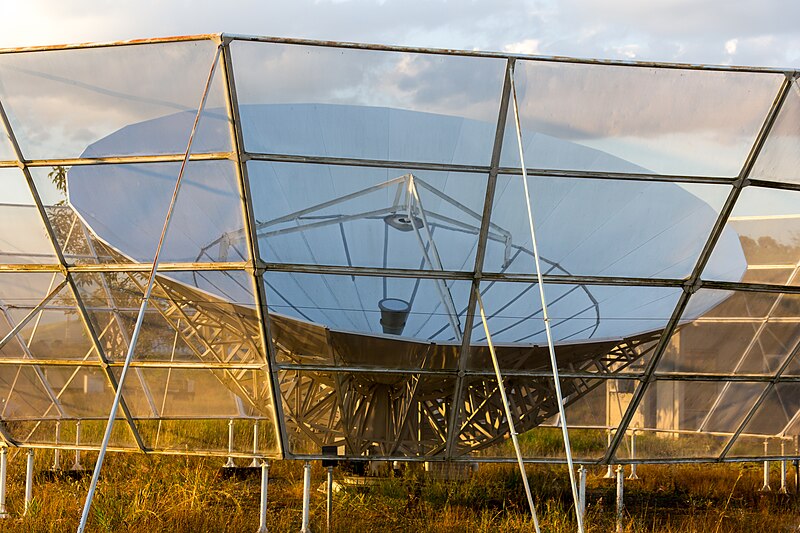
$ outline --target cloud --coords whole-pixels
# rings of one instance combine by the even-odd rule
[[[503,52],[534,55],[541,55],[540,40],[536,39],[526,39],[521,41],[509,44],[503,47]]]
[[[435,1],[303,0],[264,3],[256,0],[175,2],[106,2],[97,10],[76,9],[70,2],[51,3],[35,0],[14,5],[9,17],[0,20],[0,44],[13,46],[71,41],[112,40],[164,35],[228,32],[450,48],[493,50],[530,54],[713,63],[788,64],[800,61],[800,32],[790,22],[800,9],[775,0],[764,0],[756,11],[745,0],[693,2],[686,0],[642,2],[631,0],[562,0]],[[775,85],[736,75],[596,67],[537,66],[525,80],[525,68],[517,69],[526,128],[589,144],[609,137],[658,148],[658,139],[687,139],[686,143],[707,147],[716,143],[720,153],[750,141],[774,95]],[[494,122],[504,62],[411,54],[394,54],[241,43],[233,47],[241,102],[319,102],[385,106],[456,115]],[[92,65],[26,64],[19,68],[45,71],[68,82],[3,71],[9,110],[27,123],[50,126],[32,129],[30,141],[44,145],[58,141],[74,150],[124,125],[173,111],[155,102],[119,105],[123,99],[80,88],[90,82],[102,90],[193,106],[195,98],[180,97],[203,84],[205,64],[191,81],[175,75],[188,66],[176,66],[169,55],[139,64],[109,51],[85,52],[110,58]],[[0,67],[15,61],[0,56]],[[53,121],[61,113],[69,120]]]
[[[82,2],[31,0],[9,4],[0,23],[0,47],[222,32],[449,48],[515,51],[553,55],[721,63],[731,60],[724,44],[738,38],[736,61],[764,65],[790,66],[800,64],[800,32],[794,24],[800,14],[800,3],[781,0],[761,0],[756,8],[750,0],[656,0],[645,2],[634,0],[499,0],[491,2],[472,0],[354,0],[342,1],[320,0],[231,0],[223,3],[210,0],[181,1],[137,0],[96,2],[94,10],[87,10]]]

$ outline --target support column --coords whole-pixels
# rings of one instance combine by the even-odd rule
[[[614,471],[613,466],[610,462],[607,467],[606,475],[602,476],[606,479],[610,479],[614,478]],[[612,443],[612,430],[608,428],[607,433],[607,437],[608,447],[610,447]]]
[[[311,474],[311,463],[307,460],[304,465],[303,497],[301,533],[310,533],[309,526],[310,496]]]
[[[60,457],[60,449],[56,447],[54,451],[53,463],[51,469],[53,472],[61,470]],[[56,419],[55,426],[55,444],[58,445],[60,444],[60,421]]]
[[[779,494],[788,494],[787,487],[787,461],[785,458],[785,441],[781,439],[781,454],[783,458],[780,462],[780,483]]]
[[[268,484],[269,463],[265,459],[261,463],[261,492],[260,497],[259,520],[259,528],[258,533],[267,533],[266,519],[267,515],[267,506]]]
[[[795,491],[795,495],[800,495],[800,460],[795,459],[793,462],[795,471],[795,485],[794,489]]]
[[[585,526],[586,495],[587,475],[587,468],[582,464],[579,468],[579,495],[580,515],[584,522],[584,528]]]
[[[7,518],[8,516],[6,505],[7,470],[8,456],[8,450],[7,446],[3,445],[0,448],[0,518]]]
[[[27,453],[26,473],[24,503],[24,514],[27,514],[32,500],[33,479],[34,461],[34,450],[30,448]]]
[[[259,466],[258,453],[258,420],[255,420],[253,428],[253,458],[250,466],[255,468]]]
[[[624,469],[622,465],[618,465],[616,469],[616,479],[617,483],[616,500],[616,529],[617,533],[622,533],[623,529],[623,524],[624,502],[623,496],[624,488]]]
[[[234,431],[234,420],[230,418],[228,425],[228,455],[227,460],[224,466],[226,468],[232,468],[237,467],[235,463],[232,456],[233,451]]]
[[[76,443],[75,455],[75,460],[72,466],[72,471],[82,471],[83,469],[81,462],[81,452],[79,448],[81,435],[81,422],[79,419],[76,423],[76,438],[75,445]]]
[[[332,525],[332,502],[333,480],[333,467],[328,465],[327,470],[327,483],[326,490],[327,494],[326,505],[326,529],[328,533],[330,533]]]
[[[636,458],[636,430],[631,431],[631,443],[630,456],[632,460]],[[630,468],[630,473],[627,479],[634,480],[639,479],[637,472],[637,463],[631,463]]]
[[[771,491],[769,483],[769,461],[765,459],[763,462],[763,485],[760,491],[763,492],[767,492]],[[768,455],[768,439],[764,439],[764,456],[767,457]]]

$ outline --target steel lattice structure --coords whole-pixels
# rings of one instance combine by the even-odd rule
[[[478,294],[483,299],[516,430],[530,435],[524,461],[564,462],[564,452],[537,444],[561,424],[538,297],[542,289],[551,315],[567,427],[602,443],[573,452],[580,463],[743,461],[768,457],[797,457],[800,404],[800,287],[800,175],[798,169],[800,93],[794,70],[587,60],[222,35],[0,51],[0,120],[6,136],[0,148],[0,305],[0,435],[9,446],[97,450],[131,340],[137,338],[110,450],[318,459],[323,445],[337,445],[345,457],[421,461],[510,461],[509,427],[478,310]],[[536,219],[544,288],[538,285],[520,185],[523,175],[523,160]],[[631,457],[624,437],[634,430],[654,435]],[[151,292],[137,332],[136,321],[153,271]],[[159,233],[171,204],[174,218],[159,245]],[[179,175],[185,182],[169,203]],[[512,125],[521,123],[519,144]]]

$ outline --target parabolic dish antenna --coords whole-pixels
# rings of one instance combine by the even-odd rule
[[[261,260],[267,265],[264,289],[278,361],[383,369],[455,369],[463,339],[470,280],[435,276],[435,272],[473,272],[486,190],[486,176],[478,173],[261,160],[246,163]],[[537,222],[537,238],[545,274],[681,278],[690,272],[718,213],[685,185],[659,182],[531,177],[532,199]],[[319,371],[308,388],[291,387],[292,394],[313,395],[339,389],[338,413],[320,430],[321,418],[309,421],[310,413],[287,411],[288,420],[320,436],[319,442],[346,444],[353,452],[386,455],[440,452],[443,444],[435,428],[444,421],[453,386],[451,377],[431,378],[412,386],[414,375],[353,373],[343,378]],[[327,145],[346,153],[347,143],[369,146],[378,157],[401,160],[403,153],[429,153],[430,160],[447,160],[473,148],[477,138],[490,144],[496,125],[456,117],[427,114],[425,141],[415,131],[419,113],[387,108],[338,105],[242,105],[242,128],[257,136],[261,124],[285,124],[286,136],[305,135],[311,152],[325,155]],[[622,368],[647,352],[672,313],[679,291],[662,287],[546,284],[546,292],[560,362],[575,368],[596,368],[600,359],[626,352],[607,369]],[[178,163],[75,166],[68,173],[69,202],[96,235],[123,256],[138,261],[151,261],[177,175]],[[188,166],[163,253],[167,262],[239,262],[249,260],[234,163],[227,161],[192,161]],[[516,369],[547,369],[546,344],[536,284],[497,280],[480,284],[494,342],[501,345],[500,360]],[[535,273],[520,175],[499,175],[483,270],[499,275]],[[634,165],[589,147],[526,131],[530,162],[604,160],[604,167],[619,172],[647,172]],[[90,146],[84,154],[123,152],[114,146],[131,147],[192,122],[188,112],[127,126]],[[173,273],[162,274],[174,291],[204,291],[208,298],[240,303],[252,298],[251,290],[232,276]],[[510,380],[508,387],[538,387],[546,393],[520,407],[523,429],[533,427],[557,411],[545,378],[526,382]],[[484,432],[464,430],[459,442],[468,450],[486,446],[505,435],[504,425],[477,420]],[[736,232],[724,230],[716,249],[728,259],[725,267],[745,271],[746,264]],[[222,112],[208,110],[195,142],[202,147],[204,135],[225,136],[228,127]],[[683,320],[697,318],[726,297],[709,290],[693,298]],[[488,368],[488,358],[480,321],[472,332],[471,368]],[[409,406],[402,403],[417,402],[428,420],[392,417]],[[592,388],[577,382],[564,387],[572,402]],[[295,265],[329,266],[331,273],[305,273]],[[502,419],[497,400],[480,405]],[[430,272],[424,276],[397,276],[399,269]],[[280,146],[266,131],[259,144]],[[294,121],[317,126],[298,133]],[[346,271],[354,266],[371,270],[368,274]],[[431,136],[444,140],[429,144]]]

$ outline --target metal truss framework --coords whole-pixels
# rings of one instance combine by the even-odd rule
[[[82,369],[99,369],[113,392],[117,390],[121,362],[116,356],[130,341],[127,323],[146,289],[148,271],[156,273],[150,320],[159,322],[153,332],[169,332],[192,353],[188,359],[136,359],[130,364],[145,400],[146,410],[129,406],[123,394],[121,410],[133,443],[142,452],[179,453],[155,448],[141,429],[139,421],[179,419],[163,412],[169,389],[169,376],[160,403],[142,373],[152,370],[205,369],[245,402],[232,417],[270,422],[276,447],[257,451],[263,456],[317,458],[315,450],[294,450],[289,435],[298,431],[315,444],[342,444],[355,459],[366,455],[407,460],[476,460],[466,453],[485,449],[507,437],[507,424],[492,371],[468,368],[478,350],[471,337],[476,325],[477,298],[483,282],[537,283],[535,274],[484,272],[487,242],[503,238],[491,221],[498,175],[523,175],[523,169],[500,165],[515,61],[649,68],[784,74],[784,80],[737,177],[582,171],[525,168],[536,196],[536,177],[727,185],[731,189],[690,275],[683,279],[592,276],[542,273],[545,284],[680,288],[681,294],[665,328],[610,344],[577,364],[560,367],[567,407],[610,379],[639,382],[603,457],[587,463],[636,462],[616,455],[648,390],[659,381],[765,382],[766,386],[716,457],[679,457],[664,461],[737,461],[730,451],[771,392],[781,383],[797,383],[800,377],[785,373],[800,349],[796,342],[774,373],[753,375],[739,372],[691,374],[658,369],[694,293],[702,289],[799,295],[798,285],[704,280],[702,275],[743,190],[750,187],[800,192],[800,184],[751,178],[751,171],[791,91],[798,91],[796,71],[536,57],[222,35],[52,48],[60,50],[151,44],[195,40],[214,40],[220,48],[218,72],[222,79],[232,151],[228,152],[41,159],[26,158],[0,100],[0,120],[16,159],[0,162],[0,168],[20,168],[57,260],[54,264],[3,263],[0,273],[53,273],[53,280],[46,298],[28,309],[20,322],[0,307],[8,331],[0,343],[18,342],[22,357],[3,357],[0,364],[31,369],[43,385],[47,368],[68,367],[74,371],[60,389],[45,385],[51,406],[29,431],[31,436],[54,411],[62,415],[61,397]],[[247,151],[243,133],[230,43],[239,41],[504,59],[506,76],[501,92],[491,160],[488,166],[330,157]],[[268,262],[258,246],[266,227],[254,217],[248,161],[471,173],[488,177],[479,227],[474,265],[469,271],[446,270],[432,255],[427,270]],[[230,161],[235,163],[244,224],[240,236],[248,248],[245,261],[190,262],[135,263],[94,237],[78,217],[56,224],[58,207],[44,205],[31,169],[67,166],[179,162]],[[264,277],[271,272],[433,279],[447,307],[448,282],[462,280],[472,284],[454,365],[446,367],[379,368],[326,361],[314,365],[293,356],[293,349],[277,340],[267,306]],[[38,312],[65,296],[72,304],[92,346],[82,359],[36,360],[20,331],[38,321]],[[509,355],[503,371],[520,430],[538,427],[557,413],[551,374],[545,367],[521,370]],[[252,284],[254,306],[239,306],[212,299],[173,280],[169,273],[236,273]],[[89,276],[97,279],[104,305],[92,302],[82,285]],[[10,446],[42,446],[14,437],[6,425],[0,424],[0,434]],[[391,376],[383,389],[360,378],[377,374]],[[48,447],[96,449],[94,443],[54,444]],[[775,317],[769,312],[761,322],[753,344]],[[45,47],[0,51],[7,54],[51,50]],[[458,334],[458,314],[450,298],[450,315]],[[562,462],[562,459],[526,457],[526,462]],[[728,388],[726,383],[707,418],[711,417]],[[375,426],[377,420],[391,421],[391,432]],[[414,186],[414,175],[407,174],[398,183]],[[798,415],[794,415],[778,437],[784,437]],[[412,215],[414,196],[409,195],[406,208]],[[430,234],[422,249],[434,246]],[[130,301],[120,302],[120,292],[128,294]],[[484,457],[477,460],[509,460],[501,457]],[[80,253],[91,261],[75,261]],[[210,452],[231,456],[228,450]],[[131,449],[112,444],[109,449]],[[423,395],[421,382],[430,386]]]

